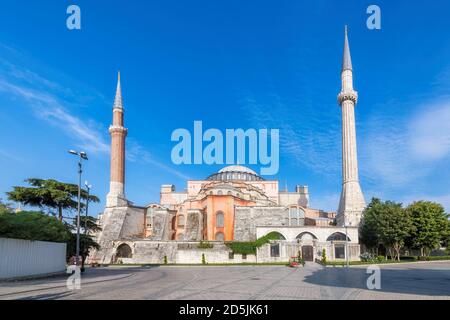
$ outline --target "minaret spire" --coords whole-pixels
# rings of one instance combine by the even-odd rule
[[[114,109],[123,109],[123,105],[121,88],[120,71],[118,73],[118,78],[116,92],[113,108]]]
[[[128,202],[125,197],[125,139],[127,135],[127,130],[124,126],[124,113],[121,87],[120,72],[118,72],[118,77],[116,93],[113,106],[113,122],[109,129],[111,140],[110,190],[107,196],[107,207],[113,207],[126,206]]]
[[[347,70],[351,70],[352,72],[352,64],[350,51],[348,37],[348,28],[346,24],[345,28],[345,32],[344,49],[343,58],[342,71]]]
[[[362,212],[365,207],[365,202],[359,182],[356,135],[354,107],[355,108],[357,102],[358,96],[357,92],[353,88],[353,72],[348,39],[348,29],[346,25],[345,30],[343,61],[341,74],[342,88],[338,96],[338,101],[342,110],[342,180],[343,178],[342,190],[337,217],[337,224],[340,226],[358,226],[360,221]]]

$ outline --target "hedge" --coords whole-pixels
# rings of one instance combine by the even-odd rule
[[[256,254],[257,249],[272,240],[281,240],[281,235],[276,232],[272,232],[268,234],[267,235],[260,238],[255,241],[245,242],[228,242],[224,243],[234,252],[232,253],[241,254]]]

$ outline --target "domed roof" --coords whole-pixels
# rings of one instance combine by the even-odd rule
[[[265,179],[261,177],[254,171],[249,168],[243,166],[237,165],[231,165],[233,166],[228,166],[222,169],[217,173],[213,174],[207,178],[207,180],[214,181],[260,181]]]
[[[219,173],[230,172],[238,172],[247,173],[255,175],[257,175],[256,172],[247,167],[242,166],[238,165],[233,165],[225,167],[223,169],[219,170]]]

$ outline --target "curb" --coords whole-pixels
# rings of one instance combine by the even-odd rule
[[[67,288],[67,286],[65,285],[59,285],[61,286],[57,286],[42,288],[40,288],[28,290],[13,292],[0,294],[0,298],[3,297],[33,292],[50,290],[63,288]],[[85,283],[82,282],[83,285],[87,285],[105,282],[118,280],[125,279],[131,277],[135,275],[136,274],[132,273],[118,278],[99,280],[97,281],[83,282]]]

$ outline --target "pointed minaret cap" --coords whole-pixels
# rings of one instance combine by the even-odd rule
[[[348,37],[348,29],[346,24],[345,29],[345,40],[344,45],[343,60],[342,71],[347,70],[352,70],[352,64],[350,52]]]
[[[120,76],[120,70],[118,73],[118,80],[117,84],[116,95],[115,97],[113,109],[123,109],[123,105],[121,89]]]

